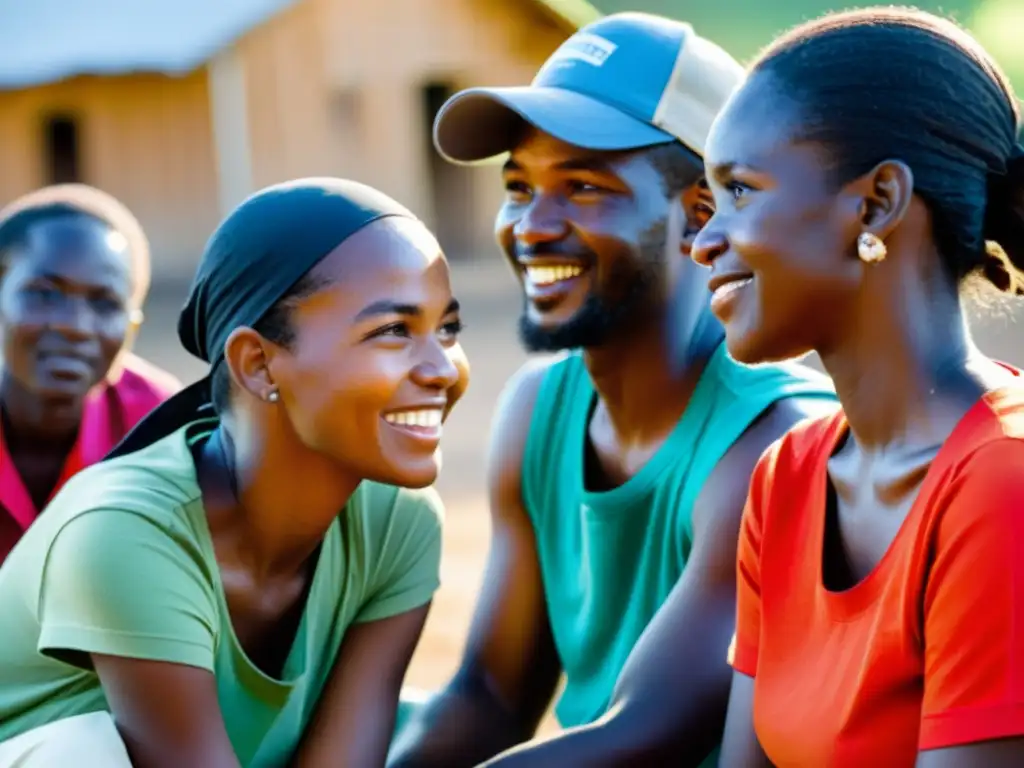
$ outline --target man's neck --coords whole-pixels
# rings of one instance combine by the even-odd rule
[[[584,362],[599,398],[599,405],[605,412],[616,433],[624,443],[640,443],[652,438],[661,437],[676,424],[688,405],[699,380],[711,356],[722,340],[721,333],[704,335],[695,341],[686,360],[680,364],[673,361],[662,322],[636,329],[599,347],[584,349]]]

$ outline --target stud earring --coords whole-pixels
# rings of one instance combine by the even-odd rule
[[[884,260],[887,255],[887,248],[882,239],[870,232],[862,232],[859,236],[857,242],[858,256],[865,264],[875,264]]]
[[[279,400],[279,393],[276,389],[269,392],[266,397],[266,400],[271,403],[277,403]]]

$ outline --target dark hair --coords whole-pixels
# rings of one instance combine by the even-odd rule
[[[42,188],[22,196],[0,211],[0,272],[5,270],[12,252],[26,245],[29,232],[35,224],[66,218],[82,218],[98,222],[121,234],[125,238],[128,250],[131,287],[130,303],[133,308],[141,308],[149,289],[151,277],[150,254],[148,241],[138,221],[122,203],[101,190],[81,184],[67,184]]]
[[[303,276],[253,325],[253,329],[259,333],[263,338],[288,350],[292,349],[296,337],[291,315],[296,303],[320,290],[326,283],[312,271]],[[229,369],[222,358],[212,372],[210,388],[214,410],[220,416],[230,408],[231,390],[231,378]]]
[[[1019,143],[1020,111],[1008,78],[979,43],[952,22],[916,9],[879,7],[832,14],[800,26],[774,41],[752,65],[752,73],[764,72],[779,80],[781,96],[792,99],[799,111],[798,138],[820,143],[829,150],[832,180],[839,186],[865,173],[884,160],[897,159],[907,163],[914,175],[914,190],[932,213],[935,240],[945,268],[956,282],[978,273],[1002,291],[1024,295],[1024,152]]]
[[[652,165],[661,175],[667,195],[674,196],[696,183],[704,174],[703,162],[701,158],[680,142],[673,141],[663,144],[655,145],[647,150],[647,155]]]

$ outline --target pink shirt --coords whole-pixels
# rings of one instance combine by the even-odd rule
[[[181,388],[181,384],[171,375],[133,355],[126,355],[121,364],[122,370],[116,381],[99,384],[87,395],[77,441],[67,457],[60,477],[50,497],[56,494],[68,479],[82,469],[99,461],[147,414]],[[35,506],[13,462],[8,459],[6,446],[0,430],[0,564],[41,512]]]

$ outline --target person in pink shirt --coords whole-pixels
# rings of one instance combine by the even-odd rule
[[[79,470],[102,459],[138,421],[182,386],[173,376],[129,353],[129,348],[142,320],[141,308],[150,284],[149,247],[139,223],[121,203],[99,190],[83,185],[61,185],[34,191],[0,211],[0,493],[0,564],[64,482]]]

